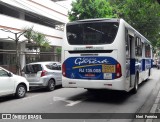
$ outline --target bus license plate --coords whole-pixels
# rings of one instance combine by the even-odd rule
[[[115,73],[115,65],[107,65],[103,64],[102,67],[102,72],[105,73]]]
[[[104,73],[104,79],[112,79],[112,73]]]

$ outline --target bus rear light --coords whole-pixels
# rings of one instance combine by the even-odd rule
[[[121,65],[118,63],[116,66],[116,78],[120,78],[122,75],[121,69]]]
[[[66,76],[66,66],[63,62],[62,69],[62,75],[65,76]]]

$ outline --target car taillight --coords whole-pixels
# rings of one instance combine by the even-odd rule
[[[121,65],[118,63],[116,66],[116,78],[120,78],[122,75],[121,69]]]
[[[41,77],[45,76],[47,73],[46,69],[45,71],[44,69],[41,73]]]
[[[63,62],[62,69],[62,75],[65,76],[66,76],[66,66]]]

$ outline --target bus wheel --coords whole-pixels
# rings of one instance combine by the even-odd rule
[[[138,76],[136,75],[135,79],[134,88],[132,89],[132,93],[135,94],[137,93],[138,87]]]
[[[149,76],[151,75],[151,69],[149,69],[148,77]]]

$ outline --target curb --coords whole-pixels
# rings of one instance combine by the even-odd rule
[[[157,96],[155,101],[150,111],[150,113],[156,113],[156,111],[160,102],[160,92],[159,90],[158,96]],[[146,119],[146,122],[153,122],[153,119]]]

